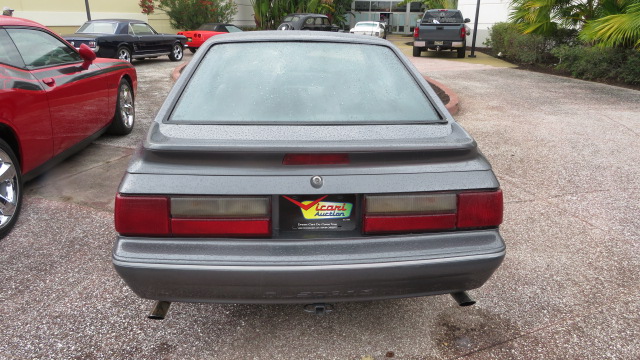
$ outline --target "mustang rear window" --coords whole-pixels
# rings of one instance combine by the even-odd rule
[[[352,124],[365,123],[421,123],[442,121],[429,100],[410,73],[394,52],[383,46],[359,44],[313,42],[254,42],[221,44],[213,46],[204,57],[182,92],[169,118],[169,122],[185,122],[223,124],[266,123]]]
[[[118,24],[117,22],[87,22],[80,28],[75,33],[92,33],[111,34],[115,34]]]

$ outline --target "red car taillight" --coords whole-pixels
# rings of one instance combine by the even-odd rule
[[[463,39],[466,37],[466,28],[463,26],[460,30],[460,38]]]
[[[271,235],[271,206],[269,197],[172,197],[150,196],[124,196],[118,193],[115,204],[115,221],[116,231],[122,235],[129,236],[197,236],[220,237],[267,237]]]
[[[414,29],[413,37],[416,39],[419,37],[419,28],[417,25]]]
[[[330,153],[326,154],[286,154],[283,159],[282,164],[285,165],[340,165],[349,164],[350,162],[348,154],[342,153]]]
[[[493,227],[500,225],[502,221],[503,207],[502,190],[488,192],[432,193],[389,195],[369,195],[365,196],[363,223],[363,232],[367,234],[412,232]]]

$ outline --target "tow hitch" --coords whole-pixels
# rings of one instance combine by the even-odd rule
[[[312,314],[319,315],[325,315],[333,311],[335,309],[334,308],[333,304],[320,303],[317,303],[313,304],[308,304],[304,306],[304,311]]]

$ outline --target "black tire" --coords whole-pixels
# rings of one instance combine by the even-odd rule
[[[107,131],[109,134],[118,135],[126,135],[132,132],[135,121],[135,110],[134,95],[130,83],[125,79],[121,79],[118,90],[115,113],[114,117]]]
[[[183,46],[180,42],[176,42],[172,47],[171,53],[169,55],[169,59],[172,61],[181,61],[184,55],[183,50]]]
[[[131,63],[132,59],[131,53],[130,49],[125,46],[122,46],[117,49],[116,58],[127,61],[127,62]]]
[[[22,179],[20,165],[12,149],[4,140],[0,139],[0,177],[5,180],[0,181],[0,211],[0,239],[4,238],[13,228],[19,215],[22,203]]]
[[[420,57],[422,50],[422,48],[418,47],[413,47],[413,57]]]
[[[457,51],[457,58],[465,58],[465,53],[466,49],[464,47],[462,48],[458,48]]]
[[[196,53],[197,49],[198,48],[195,48],[189,47],[190,52],[194,54]]]

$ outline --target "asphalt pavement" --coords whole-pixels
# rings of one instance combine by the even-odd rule
[[[164,322],[145,319],[154,302],[136,297],[117,276],[111,265],[111,248],[116,235],[113,226],[113,198],[129,158],[140,142],[172,83],[170,73],[178,64],[164,58],[135,62],[140,80],[136,102],[137,126],[129,137],[102,137],[80,153],[27,185],[21,217],[12,233],[0,242],[0,359],[454,359],[640,359],[640,166],[640,91],[514,69],[511,65],[492,58],[458,59],[452,54],[425,53],[412,61],[421,72],[447,86],[458,95],[460,109],[455,118],[472,134],[493,166],[505,194],[505,220],[500,230],[507,244],[506,260],[486,286],[470,292],[479,303],[462,309],[448,296],[337,304],[335,311],[325,316],[308,315],[297,305],[226,305],[174,303]],[[410,55],[405,38],[390,39]]]

